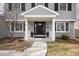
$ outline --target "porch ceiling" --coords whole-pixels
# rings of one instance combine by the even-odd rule
[[[26,17],[27,17],[31,16],[29,17],[36,16],[34,17],[42,16],[40,17],[46,16],[47,18],[47,16],[51,17],[51,16],[55,17],[60,14],[48,8],[41,5],[39,5],[35,7],[30,9],[31,10],[26,11],[21,14],[22,15]]]

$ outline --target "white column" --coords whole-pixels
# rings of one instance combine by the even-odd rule
[[[53,18],[52,21],[52,41],[55,41],[55,18]]]
[[[28,40],[28,19],[26,19],[25,24],[25,40]]]

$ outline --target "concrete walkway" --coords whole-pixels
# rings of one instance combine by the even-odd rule
[[[27,49],[22,52],[17,51],[13,50],[8,50],[2,51],[4,50],[0,50],[0,56],[45,56],[47,51],[47,46],[46,42],[34,42],[32,46],[32,47]]]

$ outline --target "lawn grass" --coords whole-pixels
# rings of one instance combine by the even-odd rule
[[[47,50],[48,48],[47,52],[47,56],[79,56],[79,40],[77,39],[78,40],[74,40],[70,39],[72,40],[67,40],[57,39],[56,42],[47,43],[48,47]]]
[[[11,38],[6,38],[2,40],[0,40],[0,50],[10,50],[23,51],[26,49],[31,47],[32,46],[32,42],[29,42],[22,39],[24,38],[15,38],[12,40],[9,39]]]

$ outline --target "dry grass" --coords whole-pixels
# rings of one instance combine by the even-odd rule
[[[21,38],[15,38],[12,40],[9,39],[9,38],[5,38],[7,39],[0,40],[0,50],[10,50],[23,51],[26,49],[31,47],[32,46],[32,42],[29,42],[25,41]]]
[[[47,55],[50,56],[79,56],[79,40],[78,39],[76,40],[66,40],[58,39],[58,41],[57,39],[55,43],[48,43],[48,48]]]

